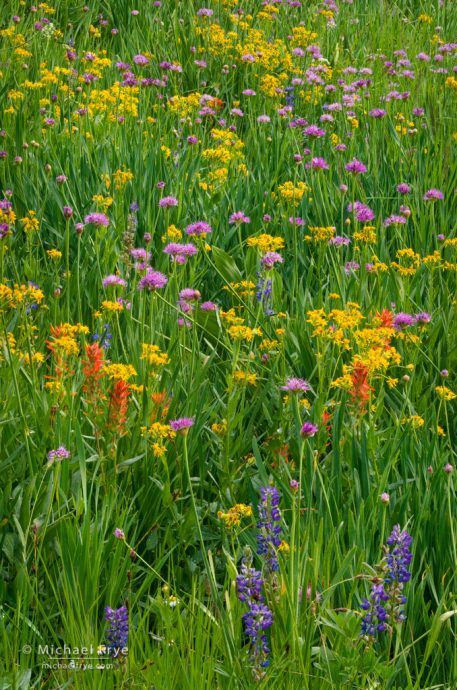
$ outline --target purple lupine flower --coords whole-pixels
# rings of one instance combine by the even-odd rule
[[[362,162],[357,160],[358,159],[353,159],[353,160],[346,164],[345,167],[346,170],[354,174],[362,174],[367,172],[367,168],[366,167]]]
[[[258,547],[257,551],[258,555],[265,556],[265,564],[267,572],[279,571],[279,564],[277,554],[277,550],[281,543],[281,525],[280,527],[281,514],[279,508],[280,495],[278,490],[273,486],[260,488],[261,501],[258,507],[259,511],[259,516],[257,540]]]
[[[410,314],[401,312],[396,314],[393,319],[392,324],[395,330],[400,331],[405,328],[406,328],[415,324],[415,317]]]
[[[105,607],[105,619],[110,625],[107,634],[107,638],[108,642],[107,647],[110,655],[116,657],[125,652],[127,646],[129,629],[128,624],[128,612],[126,607],[121,607],[118,609],[113,609],[109,607]]]
[[[409,548],[412,542],[412,538],[407,531],[400,531],[400,527],[397,523],[394,527],[387,541],[387,545],[393,547],[386,557],[387,567],[387,574],[384,580],[386,584],[397,583],[405,583],[409,581],[411,577],[411,573],[407,569],[412,560],[412,555]]]
[[[262,258],[260,263],[264,269],[269,270],[274,267],[276,263],[283,263],[284,261],[283,257],[277,252],[270,251],[265,254]]]
[[[280,387],[280,390],[290,393],[308,392],[311,388],[309,384],[306,380],[298,378],[289,378],[284,385]]]
[[[112,274],[105,277],[102,282],[102,286],[105,288],[113,285],[122,287],[126,287],[127,283],[124,279],[117,275],[113,274]]]
[[[159,202],[159,207],[161,208],[165,208],[174,207],[178,206],[178,201],[175,197],[171,196],[164,196]]]
[[[366,612],[362,619],[361,635],[368,644],[378,633],[382,633],[395,623],[400,623],[407,619],[403,608],[406,602],[406,598],[403,593],[404,585],[412,578],[408,568],[412,560],[412,555],[410,549],[412,538],[406,530],[400,532],[400,526],[396,524],[387,540],[386,555],[379,569],[383,577],[374,578],[369,600],[364,598],[360,607]]]
[[[170,420],[169,424],[172,430],[183,435],[187,435],[188,431],[194,424],[195,418],[190,418],[185,417],[183,418],[179,418],[175,420]]]
[[[424,202],[425,201],[430,201],[443,200],[444,196],[443,192],[438,189],[434,188],[432,188],[425,193],[423,197]]]
[[[148,268],[146,273],[141,279],[138,284],[138,290],[146,289],[150,291],[154,291],[163,288],[167,284],[168,278],[163,274],[150,268]]]
[[[67,459],[71,457],[71,453],[63,445],[55,449],[48,452],[47,457],[49,464],[51,464],[56,461],[62,461],[63,459]]]
[[[302,427],[300,431],[301,435],[307,438],[311,438],[312,437],[317,433],[318,429],[318,427],[310,422],[305,422]]]
[[[93,224],[99,226],[108,226],[110,222],[108,218],[104,213],[94,212],[87,215],[84,219],[84,224]]]

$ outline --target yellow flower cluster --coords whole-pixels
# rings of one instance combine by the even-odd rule
[[[375,226],[365,225],[363,228],[353,233],[353,237],[354,241],[359,242],[363,244],[375,244],[377,240],[376,231]]]
[[[241,384],[245,384],[255,386],[257,383],[257,373],[246,372],[239,370],[233,372],[233,379],[235,383]]]
[[[38,231],[40,225],[39,221],[36,217],[36,212],[33,210],[29,210],[27,216],[21,219],[20,220],[25,232],[34,232]]]
[[[166,366],[169,362],[169,357],[167,353],[163,353],[157,345],[142,343],[142,353],[140,357],[141,360],[145,360],[149,366],[155,367]]]
[[[37,288],[30,284],[26,285],[22,284],[21,286],[16,285],[12,288],[4,284],[0,284],[0,313],[7,309],[14,309],[22,303],[33,304],[31,303],[39,304],[43,301],[44,295],[41,289]]]
[[[128,379],[137,375],[135,368],[131,365],[127,365],[119,363],[114,363],[103,366],[103,372],[109,379],[114,380],[119,380],[128,381]]]
[[[286,182],[278,186],[276,192],[272,192],[272,196],[276,201],[280,202],[281,200],[296,207],[298,206],[305,193],[310,191],[310,187],[303,181],[299,181],[296,186],[292,181],[286,181]]]
[[[457,398],[457,394],[456,394],[451,390],[445,386],[438,386],[434,388],[437,394],[442,400],[449,401],[453,400]]]
[[[247,240],[247,245],[250,247],[257,247],[262,253],[266,253],[270,251],[276,251],[285,247],[285,242],[283,238],[278,236],[272,236],[268,234],[264,233],[254,237],[249,237]]]
[[[252,507],[244,504],[237,504],[232,507],[225,513],[223,511],[219,511],[217,515],[224,522],[226,527],[231,528],[240,525],[243,518],[253,517],[253,512]]]
[[[262,332],[260,328],[251,328],[247,326],[243,325],[234,325],[229,328],[227,332],[230,338],[234,340],[242,340],[247,342],[251,342],[255,336],[262,336]]]
[[[335,236],[336,230],[335,226],[321,227],[308,226],[309,235],[305,235],[304,239],[308,242],[319,243],[326,243]]]
[[[154,422],[148,427],[142,427],[141,430],[142,435],[147,438],[151,445],[154,457],[158,458],[163,457],[166,452],[166,442],[175,438],[177,434],[170,427],[169,425],[158,422]]]

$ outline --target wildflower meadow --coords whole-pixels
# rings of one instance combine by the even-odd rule
[[[452,0],[134,0],[1,0],[0,17],[0,690],[93,690],[141,688],[152,690],[453,690],[457,689],[457,4]]]

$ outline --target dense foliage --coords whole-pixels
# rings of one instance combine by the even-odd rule
[[[457,16],[452,0],[165,0],[90,0],[87,6],[67,0],[31,5],[29,0],[3,0],[0,10],[0,413],[1,688],[154,688],[158,690],[272,688],[283,690],[457,688],[456,522],[457,216]]]

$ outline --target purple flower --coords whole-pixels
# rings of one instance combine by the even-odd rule
[[[325,159],[321,157],[313,157],[310,164],[308,164],[312,169],[319,170],[329,170],[330,166],[329,165]]]
[[[284,385],[280,387],[280,390],[285,391],[289,393],[293,393],[306,392],[311,390],[309,383],[305,380],[298,378],[289,378]]]
[[[283,263],[284,259],[279,253],[275,252],[268,252],[261,258],[261,263],[262,267],[268,270],[272,269],[276,263]]]
[[[113,274],[111,274],[104,278],[102,282],[102,287],[106,288],[113,285],[122,287],[126,287],[127,283],[124,279],[117,275]]]
[[[143,66],[148,65],[149,63],[149,59],[143,55],[139,54],[134,56],[133,61],[136,65]]]
[[[400,331],[405,328],[409,327],[415,324],[415,317],[410,314],[401,312],[396,314],[393,319],[392,324],[395,330]]]
[[[185,227],[185,233],[189,235],[204,235],[212,233],[212,229],[210,225],[203,221],[197,221]]]
[[[354,174],[362,174],[368,171],[365,165],[361,162],[356,159],[353,159],[352,161],[345,165],[345,169],[349,172],[353,173]]]
[[[420,323],[425,324],[430,323],[431,319],[431,315],[429,313],[425,312],[420,312],[422,313],[419,313],[414,316],[416,323]]]
[[[172,430],[183,435],[187,435],[188,431],[194,424],[194,418],[189,418],[185,417],[183,418],[179,418],[175,420],[170,420],[169,424]]]
[[[399,183],[396,188],[398,193],[402,194],[406,194],[410,193],[411,189],[411,187],[406,183]]]
[[[165,208],[174,207],[178,206],[178,201],[175,197],[171,196],[164,196],[159,202],[159,207],[161,208]]]
[[[425,201],[433,201],[440,200],[444,199],[444,195],[443,192],[435,188],[432,188],[425,193],[423,197],[424,202]]]
[[[259,516],[257,540],[258,547],[257,552],[259,556],[265,556],[265,561],[267,572],[279,571],[279,564],[277,556],[277,550],[281,543],[281,525],[280,527],[281,514],[279,508],[280,495],[278,490],[273,486],[260,488],[261,501],[258,507],[259,511]]]
[[[188,301],[196,301],[200,300],[201,296],[201,295],[200,291],[195,289],[189,288],[183,288],[179,293],[179,297],[181,300]]]
[[[72,207],[68,206],[64,206],[63,209],[63,214],[65,219],[68,220],[73,216],[73,211]]]
[[[229,224],[242,223],[250,223],[250,219],[249,217],[245,215],[243,211],[237,211],[232,214],[229,218]]]
[[[48,463],[51,464],[56,461],[62,461],[63,459],[67,459],[71,457],[71,453],[63,446],[59,446],[58,448],[53,450],[49,451],[47,455]]]
[[[346,246],[350,244],[350,239],[343,236],[335,236],[329,240],[328,244],[331,245],[338,247],[342,246]]]
[[[146,273],[141,279],[138,284],[138,290],[146,289],[150,291],[154,291],[162,288],[167,284],[168,278],[163,274],[150,268],[148,268]]]
[[[384,227],[388,227],[392,225],[402,225],[406,223],[407,221],[406,217],[403,215],[398,215],[394,214],[384,220]]]
[[[113,533],[116,539],[123,540],[125,539],[125,534],[123,530],[119,528],[116,528]]]
[[[307,127],[303,130],[303,132],[304,136],[308,137],[317,138],[325,136],[326,131],[320,128],[316,125],[311,125]]]
[[[445,473],[450,474],[452,473],[454,469],[452,464],[448,463],[444,466],[444,468],[443,469]]]
[[[184,264],[187,260],[187,258],[194,256],[198,251],[194,244],[190,243],[183,244],[175,243],[168,243],[163,250],[163,253],[165,253],[172,257],[172,259],[179,263]]]
[[[127,646],[128,640],[128,634],[129,630],[128,625],[128,612],[126,607],[122,607],[118,609],[113,609],[109,607],[105,607],[105,617],[110,625],[107,635],[108,643],[107,647],[110,655],[117,657],[121,651]]]
[[[374,118],[378,119],[382,118],[386,115],[386,111],[380,108],[376,108],[369,111],[369,115]]]
[[[106,215],[98,212],[94,212],[87,215],[84,219],[85,224],[93,224],[99,226],[108,226],[110,221]]]
[[[218,307],[216,304],[210,301],[205,301],[207,302],[203,302],[200,306],[201,311],[217,311]]]
[[[307,438],[311,438],[312,437],[317,433],[318,429],[318,427],[310,422],[305,422],[302,427],[300,431],[301,435]]]

